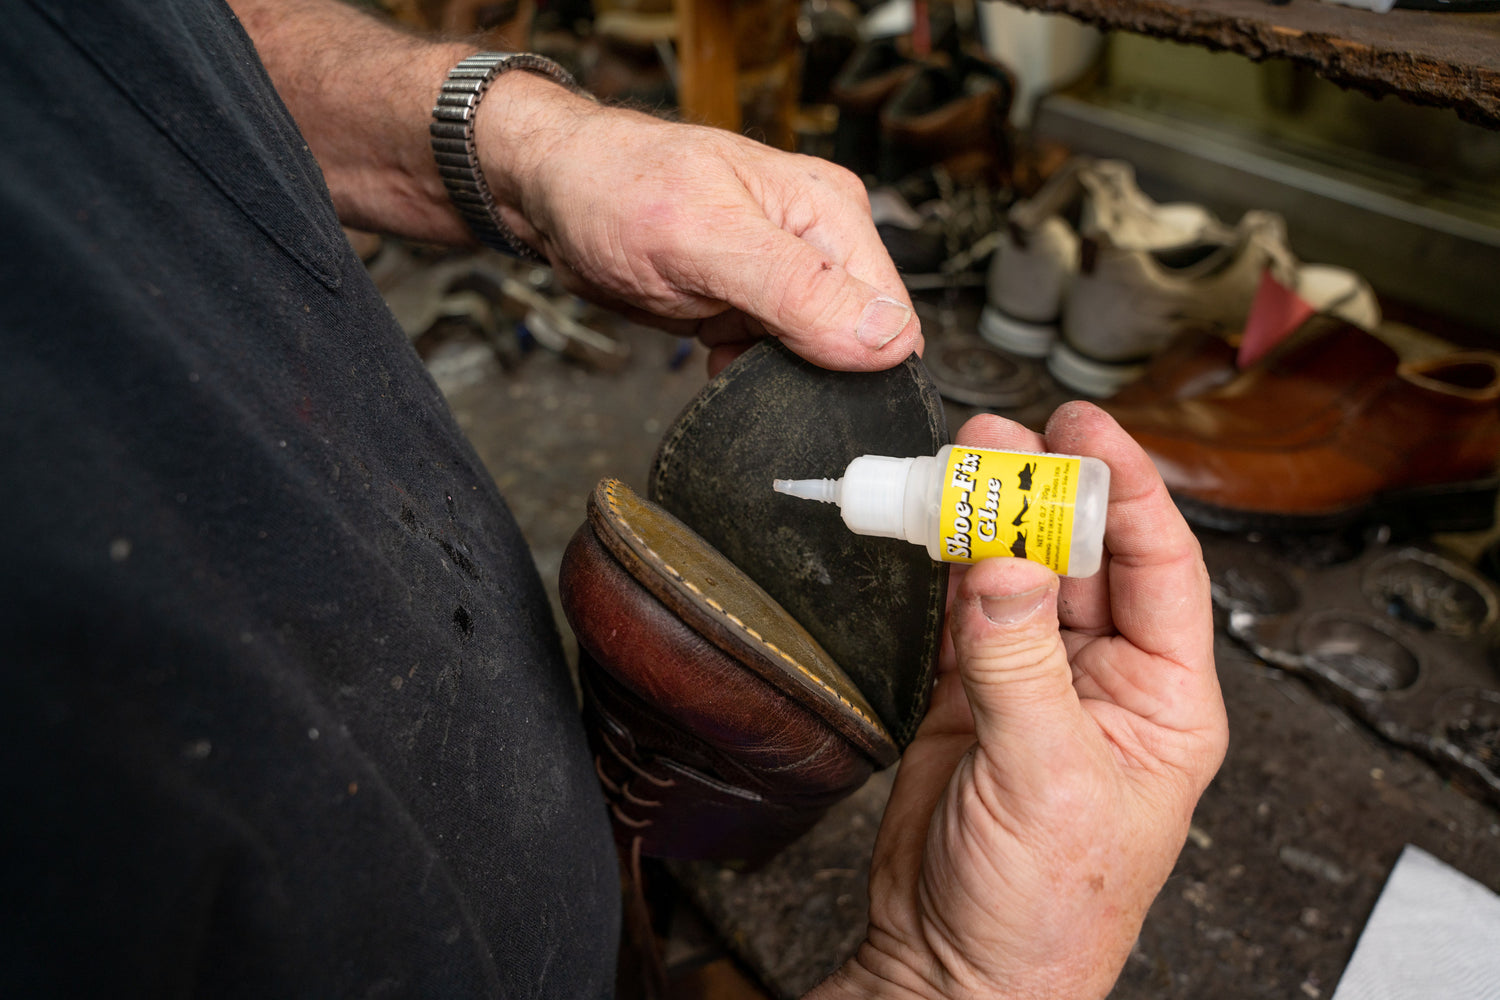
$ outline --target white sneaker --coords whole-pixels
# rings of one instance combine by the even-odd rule
[[[1297,295],[1317,312],[1336,316],[1373,333],[1382,321],[1382,313],[1375,293],[1366,280],[1356,272],[1342,267],[1320,264],[1304,264],[1298,268],[1295,290]]]
[[[1225,227],[1204,207],[1188,203],[1157,204],[1137,188],[1133,167],[1124,161],[1075,157],[1053,176],[1034,197],[1011,208],[989,267],[986,305],[980,318],[980,336],[993,345],[1028,358],[1046,356],[1057,338],[1063,303],[1079,267],[1081,238],[1103,236],[1113,246],[1157,251],[1197,244],[1208,236],[1225,233]]]
[[[1089,238],[1078,275],[1069,287],[1063,310],[1063,332],[1048,355],[1048,368],[1063,385],[1092,396],[1108,396],[1139,375],[1182,325],[1192,323],[1239,329],[1250,311],[1263,270],[1268,270],[1284,286],[1297,288],[1298,263],[1287,243],[1284,220],[1273,212],[1249,211],[1226,240],[1213,234],[1191,245],[1156,250],[1116,245],[1104,233]]]

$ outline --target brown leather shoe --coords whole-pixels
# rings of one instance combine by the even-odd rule
[[[1461,352],[1422,362],[1401,362],[1393,348],[1354,325],[1326,316],[1314,316],[1262,360],[1217,389],[1190,398],[1136,405],[1110,402],[1103,404],[1149,453],[1187,518],[1202,526],[1228,528],[1333,528],[1368,519],[1429,531],[1479,530],[1493,523],[1500,461],[1500,355],[1484,351]]]
[[[890,371],[859,374],[826,371],[806,362],[773,340],[749,350],[706,386],[666,432],[651,473],[647,500],[613,479],[601,483],[564,558],[560,579],[563,608],[578,638],[585,721],[618,839],[633,855],[760,862],[806,830],[832,805],[897,758],[923,715],[942,636],[948,567],[932,562],[920,546],[852,534],[833,508],[813,510],[770,489],[774,477],[833,475],[859,454],[931,455],[947,441],[942,404],[930,377],[915,355]]]
[[[892,764],[900,751],[868,702],[816,640],[747,576],[677,519],[612,478],[599,484],[589,502],[589,523],[578,531],[565,553],[561,576],[564,599],[579,645],[586,728],[620,843],[638,840],[641,853],[657,857],[762,860],[810,826],[827,808],[859,787],[875,768]]]
[[[1119,407],[1148,405],[1192,397],[1218,388],[1237,376],[1236,347],[1216,328],[1191,324],[1179,332],[1150,363],[1140,378],[1127,384],[1108,399],[1110,405]]]

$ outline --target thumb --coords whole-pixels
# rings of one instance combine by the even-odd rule
[[[968,696],[980,747],[990,756],[1003,761],[1008,780],[1045,782],[1078,748],[1077,737],[1083,714],[1072,684],[1072,673],[1057,621],[1058,577],[1047,568],[1025,559],[989,559],[973,566],[961,581],[950,619],[958,669]]]
[[[751,252],[733,253],[718,275],[717,297],[753,317],[800,356],[823,367],[849,371],[870,371],[891,368],[922,347],[920,322],[892,266],[888,291],[872,285],[812,244],[766,221],[760,234],[747,241],[758,248]]]

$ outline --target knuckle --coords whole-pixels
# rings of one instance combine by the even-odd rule
[[[783,262],[774,270],[773,285],[777,289],[775,310],[776,320],[780,326],[822,330],[833,323],[840,310],[841,304],[837,288],[826,277],[834,273],[832,269],[819,271],[810,276],[792,262]]]

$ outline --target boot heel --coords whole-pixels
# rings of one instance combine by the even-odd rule
[[[1388,494],[1377,499],[1370,518],[1390,527],[1393,537],[1404,538],[1431,533],[1479,531],[1490,529],[1495,523],[1497,498],[1500,498],[1500,477],[1486,480],[1421,488]]]

